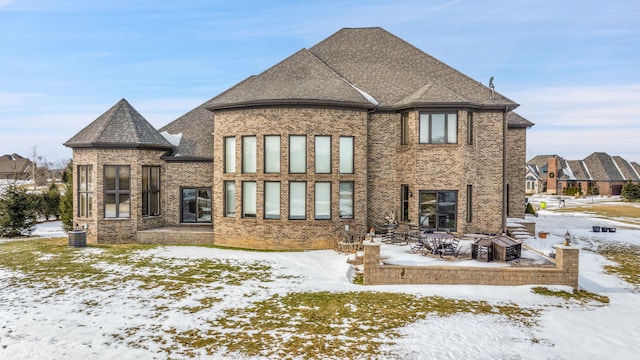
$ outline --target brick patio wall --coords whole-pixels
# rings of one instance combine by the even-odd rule
[[[413,285],[417,284],[474,285],[494,285],[505,286],[528,285],[566,285],[578,289],[578,277],[579,251],[576,247],[560,245],[556,247],[556,268],[543,268],[529,267],[525,268],[509,267],[500,268],[490,267],[432,266],[418,266],[384,265],[380,259],[380,244],[364,244],[364,285]]]

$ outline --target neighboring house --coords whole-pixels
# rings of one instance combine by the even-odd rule
[[[512,112],[519,105],[381,28],[343,29],[309,49],[303,49],[256,76],[252,76],[156,131],[124,98],[64,144],[73,149],[74,177],[74,223],[88,226],[88,240],[100,242],[132,242],[139,241],[203,243],[252,248],[289,249],[331,248],[346,230],[362,234],[392,211],[400,223],[420,224],[433,230],[485,233],[495,233],[505,228],[507,216],[524,217],[524,175],[526,130],[534,124]],[[169,226],[172,231],[152,231]]]
[[[527,194],[539,193],[554,194],[564,194],[572,189],[582,195],[593,195],[597,194],[609,196],[620,195],[623,185],[630,180],[634,182],[640,181],[640,165],[626,160],[619,156],[611,156],[602,152],[595,152],[582,160],[566,160],[557,155],[538,155],[527,162],[526,190]],[[531,186],[537,186],[537,191],[530,192]],[[531,182],[537,182],[537,184],[528,184]]]
[[[0,156],[0,179],[21,180],[26,180],[30,178],[32,170],[32,162],[28,159],[14,153],[15,154],[9,155],[4,155]]]

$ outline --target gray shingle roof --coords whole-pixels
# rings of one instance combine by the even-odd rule
[[[212,133],[214,128],[213,113],[205,108],[204,104],[199,106],[158,130],[162,133],[166,132],[173,135],[180,135],[180,142],[172,155],[177,158],[188,158],[213,159],[213,137]]]
[[[631,164],[621,157],[619,156],[613,156],[612,159],[615,163],[622,174],[625,180],[629,180],[636,181],[640,180],[640,176],[638,172],[633,168]]]
[[[594,152],[594,153],[585,158],[584,160],[589,172],[593,178],[599,181],[626,181],[623,175],[611,156],[603,152]]]
[[[381,28],[344,28],[308,50],[303,49],[259,75],[248,79],[206,103],[205,108],[216,109],[261,105],[306,103],[313,104],[317,103],[340,104],[350,106],[371,108],[377,106],[388,109],[445,103],[466,104],[473,106],[514,109],[517,104],[496,92],[491,100],[491,89],[472,79]]]
[[[534,125],[535,124],[513,111],[511,111],[507,113],[507,117],[508,127],[511,128],[528,128]]]
[[[64,145],[71,148],[86,147],[112,147],[166,149],[172,149],[173,147],[157,130],[123,98],[112,107],[66,142],[65,141]]]
[[[208,102],[204,106],[210,109],[236,107],[251,105],[269,105],[281,103],[287,104],[304,103],[319,103],[373,108],[372,103],[360,92],[324,64],[308,50],[303,49],[257,76],[248,79]]]

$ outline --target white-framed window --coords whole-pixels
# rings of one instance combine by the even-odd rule
[[[264,183],[264,219],[280,219],[280,208],[281,190],[281,186],[280,182],[273,182],[269,181]]]
[[[421,113],[419,124],[420,128],[419,133],[419,143],[442,144],[453,144],[457,143],[457,113]]]
[[[326,174],[331,173],[331,136],[319,135],[315,137],[315,173],[322,174]]]
[[[331,182],[315,182],[315,219],[320,220],[331,219]]]
[[[281,143],[280,136],[274,135],[269,135],[264,137],[264,173],[279,173],[281,169]]]
[[[302,135],[291,135],[289,138],[289,173],[306,173],[306,136]]]
[[[354,182],[348,181],[344,181],[339,183],[339,217],[342,219],[350,219],[354,218]]]
[[[256,194],[256,181],[244,181],[242,184],[243,188],[242,199],[242,218],[256,218],[256,205],[257,201]]]
[[[289,182],[289,219],[303,220],[306,219],[306,182]]]
[[[243,173],[256,173],[256,159],[257,155],[256,142],[256,136],[245,136],[241,138],[243,147],[242,152],[243,159],[242,168]]]
[[[225,173],[232,173],[236,172],[236,141],[235,137],[224,137],[225,155]]]
[[[340,173],[345,174],[349,174],[354,173],[354,137],[346,136],[340,136],[340,144],[339,153],[340,161],[339,165]]]

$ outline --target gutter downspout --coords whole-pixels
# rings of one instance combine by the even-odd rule
[[[507,181],[506,177],[507,173],[507,161],[506,157],[507,153],[507,115],[508,107],[506,104],[503,114],[503,137],[502,172],[502,197],[503,197],[502,201],[503,205],[502,208],[501,231],[506,234],[506,221],[508,201],[506,194],[507,192]]]

